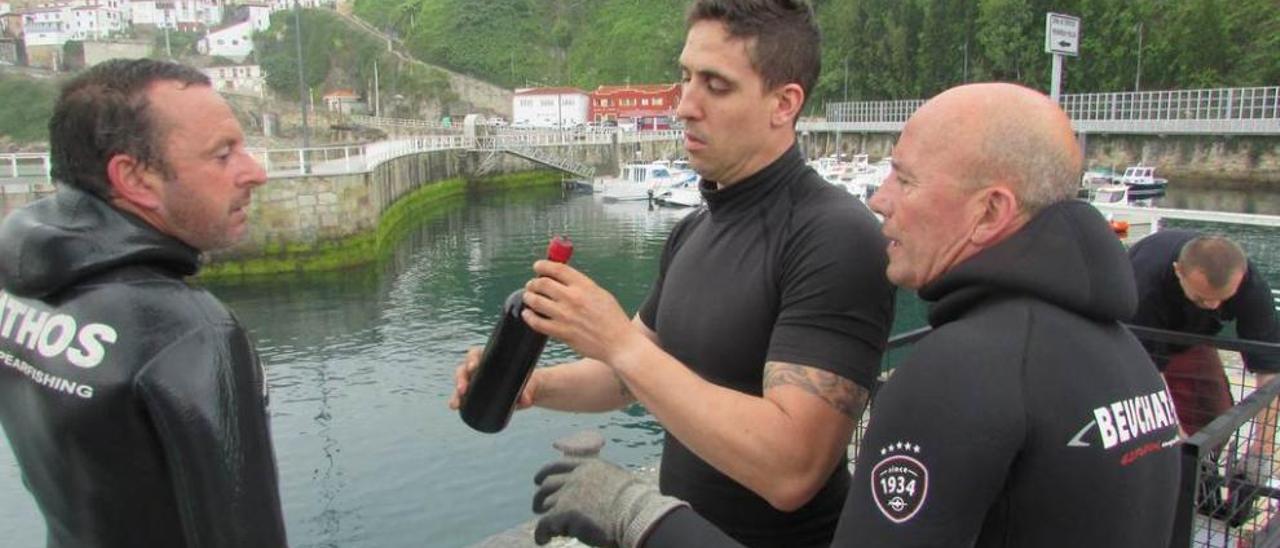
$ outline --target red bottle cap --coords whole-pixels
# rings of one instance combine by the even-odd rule
[[[568,237],[557,235],[552,238],[547,249],[547,259],[556,262],[563,263],[567,263],[572,255],[573,251],[573,243]]]

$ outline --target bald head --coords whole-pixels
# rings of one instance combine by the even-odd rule
[[[1069,119],[1057,104],[1041,93],[1018,85],[999,83],[983,83],[956,87],[939,94],[919,109],[908,123],[921,139],[935,150],[946,151],[958,177],[977,188],[998,184],[1007,185],[1015,194],[1024,213],[1033,214],[1045,206],[1074,197],[1082,169],[1082,153],[1075,139]]]

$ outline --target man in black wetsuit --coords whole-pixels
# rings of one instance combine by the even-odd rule
[[[64,85],[49,124],[52,172],[59,185],[57,194],[11,213],[0,226],[0,417],[28,488],[45,518],[49,547],[274,547],[287,545],[266,406],[266,383],[252,344],[234,316],[208,292],[188,286],[182,278],[198,271],[200,252],[229,245],[245,234],[251,190],[266,182],[265,172],[246,151],[240,124],[204,74],[189,67],[156,60],[114,60],[93,67]]]
[[[1129,252],[1136,278],[1139,297],[1138,311],[1132,320],[1133,325],[1203,335],[1217,335],[1226,323],[1234,321],[1238,338],[1269,343],[1280,343],[1280,331],[1269,284],[1236,243],[1224,237],[1202,235],[1192,231],[1166,230],[1147,236],[1132,246]],[[1232,406],[1232,398],[1221,360],[1216,349],[1206,345],[1183,346],[1157,342],[1144,342],[1153,360],[1164,375],[1175,402],[1182,427],[1186,434],[1194,434]],[[1260,419],[1261,433],[1253,437],[1241,467],[1255,482],[1270,478],[1277,405],[1273,402]],[[1256,386],[1263,386],[1280,371],[1280,353],[1246,352],[1242,354],[1245,367],[1256,375]]]
[[[977,84],[952,89],[929,101],[909,119],[893,152],[893,171],[871,200],[872,209],[884,215],[884,234],[890,239],[888,278],[932,303],[929,318],[933,331],[919,341],[877,395],[833,545],[882,547],[923,546],[1131,547],[1169,544],[1179,473],[1176,416],[1164,384],[1138,341],[1120,322],[1137,307],[1131,267],[1105,220],[1089,205],[1072,199],[1081,171],[1081,154],[1065,114],[1044,94],[1009,84]],[[546,513],[538,525],[598,544],[711,547],[735,544],[694,512],[634,481],[628,473],[599,459],[558,461],[539,471],[533,509]]]
[[[684,83],[677,115],[685,124],[685,149],[699,174],[706,205],[681,221],[669,235],[652,290],[634,318],[629,318],[610,294],[572,267],[544,261],[534,265],[538,277],[526,285],[527,320],[533,328],[565,342],[584,357],[579,362],[535,370],[520,404],[572,411],[608,411],[639,401],[666,429],[660,476],[661,491],[682,499],[741,542],[753,546],[822,546],[829,545],[850,480],[845,451],[876,376],[892,319],[892,287],[884,277],[885,245],[874,216],[852,195],[823,181],[805,162],[796,145],[795,122],[819,72],[819,36],[809,5],[795,0],[701,0],[691,6],[687,39],[680,60]],[[478,352],[459,368],[455,407],[464,391]]]

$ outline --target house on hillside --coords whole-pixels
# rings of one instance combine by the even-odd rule
[[[590,94],[591,102],[590,119],[596,123],[610,120],[618,122],[622,125],[633,125],[638,129],[667,129],[675,119],[675,111],[681,96],[681,86],[677,83],[670,84],[614,85],[601,85]]]
[[[262,96],[265,89],[265,78],[258,64],[250,65],[229,65],[209,67],[201,70],[210,78],[214,89],[220,92],[224,92]]]
[[[585,123],[588,115],[588,95],[580,89],[568,87],[548,87],[544,88],[528,88],[515,90],[512,100],[512,125],[539,127],[570,127]]]
[[[354,90],[348,89],[339,89],[327,93],[322,97],[327,110],[347,114],[364,114],[368,113],[368,106]]]
[[[61,21],[55,18],[39,17],[34,13],[28,12],[23,14],[23,40],[29,65],[56,70],[64,65],[63,56],[63,46],[69,39]],[[38,15],[45,15],[44,11]]]
[[[122,8],[122,0],[105,0],[99,4],[74,7],[70,10],[65,29],[71,40],[79,40],[102,39],[123,32],[127,26],[125,14]]]
[[[204,55],[224,57],[238,62],[242,61],[253,52],[252,34],[254,30],[252,21],[235,23],[210,31],[197,44],[197,50]]]
[[[193,31],[218,25],[222,22],[223,12],[221,2],[217,0],[129,0],[127,9],[128,19],[134,25],[153,25],[158,28],[166,28]]]

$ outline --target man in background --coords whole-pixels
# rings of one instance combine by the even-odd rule
[[[1280,344],[1280,325],[1277,321],[1273,296],[1266,280],[1237,244],[1228,238],[1181,230],[1164,230],[1143,238],[1130,248],[1129,256],[1134,268],[1139,294],[1139,308],[1131,323],[1137,326],[1201,335],[1218,335],[1228,322],[1235,322],[1236,334],[1240,339]],[[1152,359],[1164,375],[1175,402],[1182,429],[1186,435],[1193,435],[1234,404],[1219,352],[1209,345],[1179,345],[1160,342],[1144,342]],[[1271,477],[1277,404],[1273,400],[1258,420],[1241,468],[1255,484]],[[1245,369],[1255,374],[1256,387],[1265,386],[1280,370],[1280,352],[1242,352]]]

